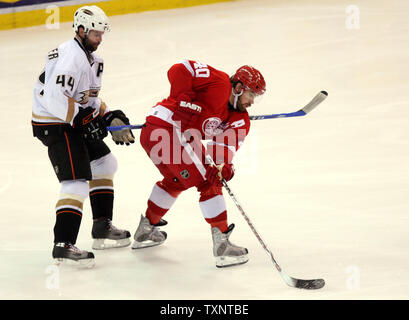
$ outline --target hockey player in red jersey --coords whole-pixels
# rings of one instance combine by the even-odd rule
[[[264,94],[266,88],[264,79],[260,72],[251,66],[241,66],[231,78],[223,72],[205,64],[194,61],[185,60],[172,66],[168,72],[168,78],[171,85],[169,97],[165,99],[152,108],[142,129],[140,140],[141,144],[164,178],[155,184],[148,201],[148,206],[134,235],[133,249],[159,245],[166,240],[168,234],[158,229],[158,223],[175,202],[180,193],[195,186],[200,194],[199,204],[205,220],[210,224],[213,242],[213,251],[217,267],[225,267],[248,262],[247,249],[233,244],[228,240],[235,224],[228,225],[226,207],[222,191],[222,179],[228,181],[234,177],[232,158],[243,142],[250,129],[250,120],[246,109],[253,104],[256,97]],[[214,164],[207,163],[206,155],[211,156]],[[208,140],[206,148],[202,145],[201,140]]]

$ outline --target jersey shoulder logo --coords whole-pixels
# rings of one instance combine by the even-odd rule
[[[223,132],[223,131],[220,127],[220,126],[222,122],[220,118],[216,117],[210,117],[205,120],[202,125],[202,129],[203,133],[207,136],[214,136],[219,134]]]

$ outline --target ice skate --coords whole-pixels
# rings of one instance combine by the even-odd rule
[[[138,249],[147,247],[156,246],[162,244],[166,240],[167,236],[166,232],[162,231],[157,227],[153,225],[151,225],[148,219],[142,215],[140,223],[134,235],[134,242],[132,246],[133,249]]]
[[[90,268],[94,267],[95,263],[94,258],[94,254],[85,250],[81,250],[70,243],[59,242],[61,243],[55,243],[53,248],[52,255],[55,260],[57,265],[61,265],[64,264]]]
[[[231,224],[226,232],[222,233],[219,228],[215,227],[211,229],[213,242],[213,254],[216,259],[216,267],[225,267],[237,265],[246,263],[249,260],[247,255],[249,251],[245,248],[234,245],[229,240],[230,235],[234,228],[234,224]]]
[[[131,241],[130,239],[131,235],[129,231],[125,230],[119,229],[112,225],[112,221],[107,218],[100,218],[94,220],[93,224],[92,233],[93,243],[92,248],[96,250],[100,250],[112,248],[126,247],[126,246],[130,245]]]

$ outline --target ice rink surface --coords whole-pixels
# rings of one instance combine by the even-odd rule
[[[235,159],[236,175],[230,184],[249,216],[283,268],[289,275],[300,278],[324,278],[327,286],[317,291],[304,291],[287,287],[226,192],[229,220],[237,225],[230,240],[249,249],[250,261],[245,265],[223,269],[215,268],[210,231],[199,210],[197,190],[193,189],[183,193],[166,217],[168,238],[164,245],[148,249],[131,251],[130,247],[107,251],[96,251],[96,268],[88,270],[56,269],[51,258],[55,214],[54,208],[59,192],[59,185],[49,162],[46,149],[31,133],[31,102],[33,85],[43,66],[46,53],[74,35],[70,23],[61,24],[59,29],[49,30],[44,26],[0,32],[0,123],[0,205],[2,226],[0,234],[0,299],[245,299],[409,299],[409,293],[409,124],[409,27],[408,20],[409,4],[406,0],[302,1],[247,0],[204,6],[111,17],[111,32],[97,51],[105,60],[103,87],[100,96],[112,108],[122,108],[134,123],[142,123],[150,107],[167,95],[169,90],[166,72],[171,65],[182,59],[198,60],[231,74],[241,65],[249,64],[261,70],[267,82],[267,91],[261,102],[250,109],[249,114],[295,112],[321,90],[329,91],[328,99],[306,117],[253,121],[249,137]],[[117,146],[107,137],[108,144],[120,163],[115,180],[115,204],[114,225],[134,232],[154,183],[162,178],[138,143],[129,147]],[[82,249],[91,250],[92,214],[87,200],[77,245]],[[359,25],[350,16],[359,9]]]

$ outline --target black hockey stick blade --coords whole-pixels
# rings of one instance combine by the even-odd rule
[[[282,277],[288,286],[303,289],[314,290],[323,288],[325,286],[325,282],[324,279],[315,279],[307,280],[297,279],[289,276],[282,271],[280,273]]]
[[[324,287],[325,286],[325,282],[324,279],[303,280],[299,279],[293,279],[296,280],[295,288],[314,290],[315,289],[320,289]]]

